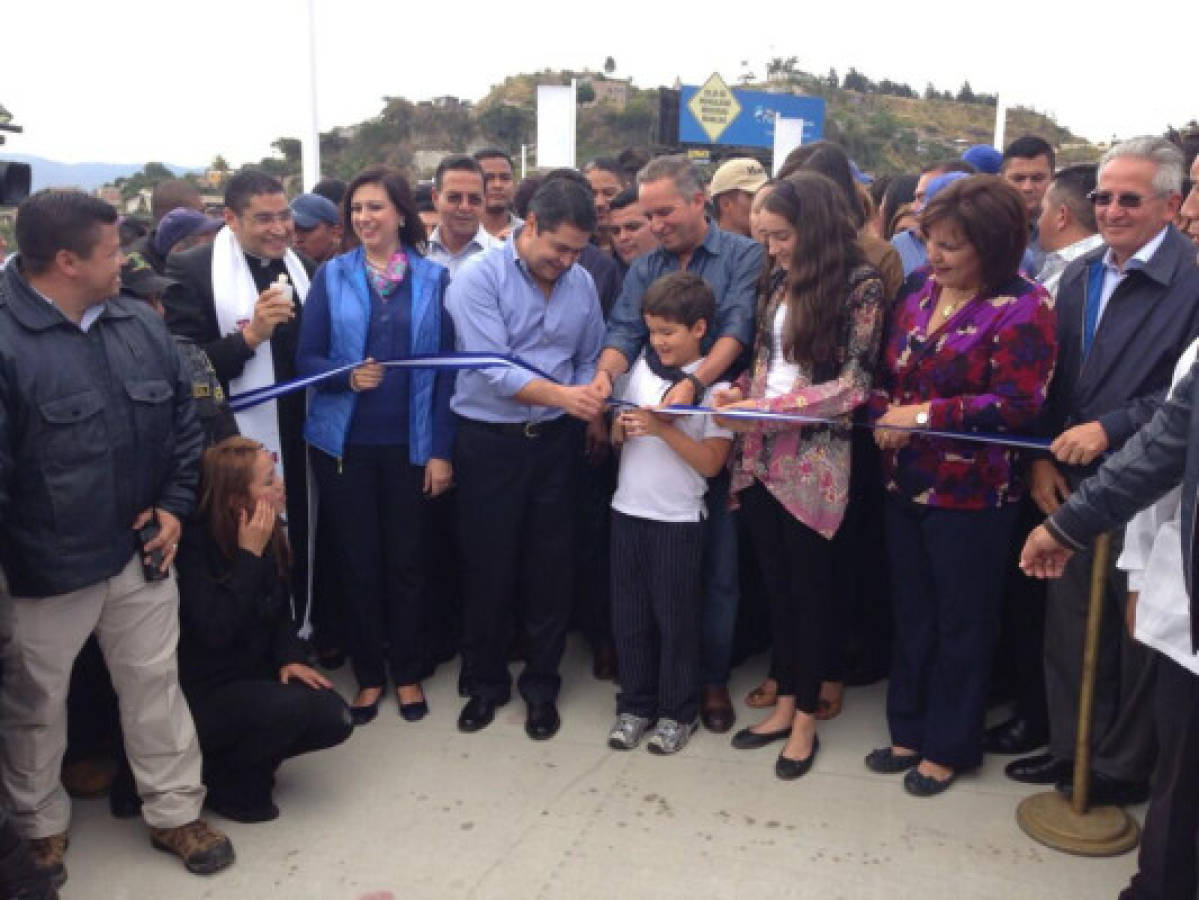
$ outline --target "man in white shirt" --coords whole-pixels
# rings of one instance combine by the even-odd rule
[[[1036,278],[1055,298],[1062,274],[1068,264],[1093,249],[1102,245],[1104,239],[1099,235],[1094,209],[1088,196],[1096,188],[1097,168],[1094,164],[1082,164],[1064,168],[1054,178],[1044,197],[1037,225],[1041,249],[1046,252],[1044,262]]]
[[[450,155],[441,161],[435,175],[432,197],[439,216],[439,224],[430,236],[428,242],[427,258],[446,267],[452,277],[469,258],[503,242],[493,237],[483,226],[480,219],[484,204],[484,175],[479,163],[468,155]]]

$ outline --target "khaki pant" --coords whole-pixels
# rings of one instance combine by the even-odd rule
[[[192,718],[177,678],[178,594],[174,574],[166,581],[146,583],[137,555],[117,576],[73,592],[47,598],[19,598],[0,593],[0,724],[0,785],[19,829],[29,839],[66,832],[70,817],[70,801],[60,782],[60,768],[66,745],[66,700],[73,663],[89,635],[95,631],[118,696],[125,746],[147,823],[153,827],[176,827],[198,818],[205,793],[201,778],[201,756]]]

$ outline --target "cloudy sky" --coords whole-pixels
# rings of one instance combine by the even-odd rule
[[[473,2],[420,3],[409,0],[315,0],[319,123],[322,130],[376,115],[385,94],[421,99],[445,93],[478,100],[507,74],[554,68],[599,68],[611,54],[621,74],[643,87],[702,82],[714,70],[733,83],[745,62],[761,77],[771,56],[798,56],[800,68],[817,72],[855,67],[869,76],[956,90],[968,78],[975,91],[1000,92],[1009,104],[1032,105],[1093,141],[1160,130],[1199,117],[1194,51],[1185,41],[1196,20],[1193,2],[1158,0],[1145,24],[1128,21],[1143,6],[1104,0],[1086,6],[1061,0],[957,5],[953,12],[933,13],[935,6],[874,0],[846,4],[665,2],[636,5],[536,0],[507,4]],[[150,159],[201,167],[219,153],[236,165],[269,154],[272,139],[304,130],[308,102],[306,0],[110,0],[106,2],[11,0],[0,5],[0,101],[26,129],[1,148],[66,161],[142,162]]]

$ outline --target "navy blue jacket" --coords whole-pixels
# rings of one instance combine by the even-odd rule
[[[1075,425],[1099,420],[1113,450],[1120,448],[1140,427],[1147,423],[1166,396],[1176,362],[1199,333],[1199,274],[1195,246],[1171,225],[1159,249],[1143,268],[1131,271],[1113,292],[1100,320],[1089,355],[1083,360],[1083,326],[1090,264],[1101,259],[1107,249],[1105,244],[1071,263],[1062,275],[1057,297],[1058,358],[1043,417],[1043,433],[1052,437]]]
[[[49,597],[89,586],[119,573],[135,554],[134,518],[142,510],[156,505],[184,521],[193,509],[203,434],[193,408],[192,385],[163,321],[141,300],[112,298],[86,333],[28,285],[19,272],[19,258],[0,272],[0,561],[13,596]]]

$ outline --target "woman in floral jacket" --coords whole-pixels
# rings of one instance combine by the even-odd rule
[[[1042,287],[1017,275],[1029,232],[1020,194],[996,176],[974,176],[957,181],[937,193],[920,214],[930,265],[910,275],[890,326],[871,410],[877,418],[876,441],[884,451],[887,538],[895,628],[887,711],[892,743],[867,755],[866,766],[882,774],[906,771],[905,789],[919,797],[941,793],[961,770],[979,765],[984,713],[1002,590],[1016,510],[1023,488],[1016,471],[1018,451],[1006,445],[919,436],[919,429],[1016,435],[1030,430],[1043,404],[1056,357],[1056,331],[1051,299]]]
[[[883,323],[885,291],[880,276],[861,257],[842,191],[830,180],[814,172],[800,172],[778,183],[765,200],[759,224],[777,265],[761,291],[754,364],[732,389],[716,400],[721,407],[795,413],[836,420],[837,424],[748,423],[740,418],[723,420],[741,433],[735,455],[732,485],[752,535],[771,606],[775,674],[779,682],[778,703],[765,720],[734,735],[733,746],[747,750],[779,740],[786,741],[775,767],[780,778],[797,778],[809,769],[819,746],[815,731],[817,704],[833,622],[832,538],[841,523],[848,497],[850,463],[849,414],[868,399]]]

